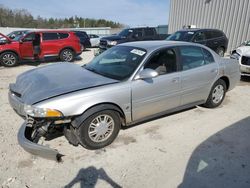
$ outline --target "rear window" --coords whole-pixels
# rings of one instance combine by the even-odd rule
[[[69,34],[67,33],[59,33],[59,38],[62,39],[68,38]]]
[[[43,40],[46,40],[44,41],[49,40],[57,40],[58,38],[58,34],[56,33],[51,32],[47,33],[43,33]]]
[[[209,30],[205,32],[206,38],[209,39],[218,38],[223,36],[224,35],[221,31],[213,30]]]

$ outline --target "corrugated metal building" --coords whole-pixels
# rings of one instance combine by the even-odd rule
[[[170,5],[169,28],[169,33],[172,33],[178,30],[183,28],[184,25],[194,25],[199,28],[214,28],[219,29],[224,31],[227,36],[229,40],[228,48],[228,52],[230,51],[246,40],[250,40],[250,0],[171,0]]]

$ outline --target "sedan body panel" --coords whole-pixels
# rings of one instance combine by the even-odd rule
[[[133,121],[137,121],[137,120],[145,118],[146,116],[150,116],[170,109],[175,108],[180,105],[181,94],[180,81],[180,72],[167,75],[165,75],[151,79],[143,80],[136,80],[132,82],[132,107]]]
[[[182,96],[181,101],[181,105],[185,105],[191,103],[199,101],[206,101],[207,98],[210,91],[211,86],[218,78],[218,74],[219,70],[218,65],[217,63],[213,63],[204,66],[182,72],[181,84]]]

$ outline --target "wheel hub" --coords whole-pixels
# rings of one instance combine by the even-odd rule
[[[15,64],[16,58],[15,59],[14,55],[11,54],[7,54],[3,56],[3,63],[7,65],[11,65]]]
[[[218,104],[223,99],[224,93],[224,89],[222,85],[218,85],[214,88],[213,92],[212,97],[213,102],[216,104]]]
[[[114,130],[114,121],[112,117],[108,115],[100,115],[95,118],[94,118],[90,124],[88,131],[89,138],[93,141],[96,142],[102,142],[108,139],[112,134]]]

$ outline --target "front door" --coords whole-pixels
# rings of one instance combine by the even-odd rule
[[[148,68],[153,69],[157,71],[159,75],[154,78],[141,80],[134,80],[132,83],[132,117],[133,121],[135,121],[156,114],[172,109],[180,105],[180,96],[181,98],[180,89],[180,73],[177,68],[177,58],[176,54],[175,49],[168,48],[160,50],[154,53],[147,62],[142,69]]]
[[[33,41],[35,37],[35,33],[30,33],[26,35],[20,42],[20,51],[22,59],[34,59],[33,43]]]

